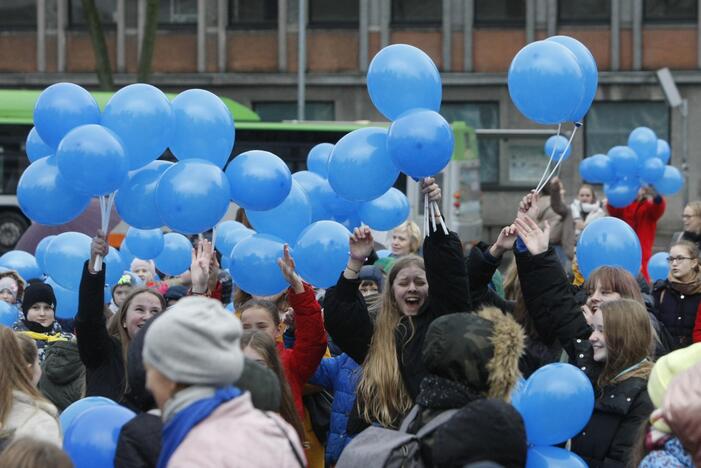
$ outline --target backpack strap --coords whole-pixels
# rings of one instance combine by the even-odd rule
[[[417,404],[412,407],[412,408],[405,418],[403,419],[398,431],[403,433],[407,432],[410,425],[417,417],[421,407]]]
[[[416,436],[420,439],[434,431],[438,427],[449,420],[456,412],[457,414],[458,409],[451,409],[442,412],[430,421],[425,425],[417,432]]]

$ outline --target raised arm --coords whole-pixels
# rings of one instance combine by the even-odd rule
[[[79,352],[81,360],[87,368],[94,368],[99,366],[107,357],[112,345],[111,340],[106,328],[106,321],[104,313],[104,291],[106,263],[99,273],[92,270],[97,255],[106,256],[108,252],[108,247],[103,232],[98,232],[91,245],[91,258],[84,266],[79,291],[78,311],[75,320],[75,327]]]

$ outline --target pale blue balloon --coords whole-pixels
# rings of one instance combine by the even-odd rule
[[[64,319],[74,319],[78,309],[78,291],[73,291],[63,287],[50,278],[47,278],[45,283],[51,286],[54,292],[56,299],[55,314],[57,318]]]
[[[348,246],[350,235],[349,230],[335,221],[318,221],[306,228],[301,234],[294,248],[294,252],[297,270],[302,278],[314,286],[321,288],[327,288],[336,284],[349,259],[349,250]]]
[[[52,240],[47,249],[45,255],[45,263],[48,275],[58,284],[63,287],[70,290],[77,291],[79,287],[84,265],[90,258],[90,253],[91,239],[87,235],[77,232],[65,232],[58,235]]]
[[[667,165],[664,169],[662,177],[653,184],[657,192],[662,195],[673,195],[680,191],[684,184],[684,179],[680,171],[676,167]]]
[[[72,83],[60,82],[47,87],[40,95],[35,104],[33,115],[33,120],[37,131],[42,140],[51,148],[57,148],[60,142],[69,131],[77,127],[88,124],[99,124],[101,119],[99,106],[90,93],[78,85]]]
[[[628,139],[628,146],[637,154],[639,158],[644,160],[655,157],[657,154],[657,143],[658,139],[653,130],[646,127],[638,127],[631,132]]]
[[[640,159],[636,152],[629,147],[623,146],[614,146],[607,154],[610,159],[614,172],[617,178],[621,178],[625,177],[634,178],[638,177],[639,163]]]
[[[11,250],[0,256],[0,266],[16,271],[25,281],[42,278],[43,274],[42,270],[38,265],[34,255],[24,251],[18,250]]]
[[[653,255],[648,261],[647,268],[648,274],[653,283],[656,281],[667,279],[669,272],[669,264],[667,260],[669,253],[667,252],[660,252]]]
[[[216,248],[222,255],[222,259],[230,256],[231,252],[237,243],[244,238],[253,234],[253,231],[237,221],[230,220],[220,223],[216,228]]]
[[[115,200],[115,208],[123,220],[131,226],[141,229],[151,229],[159,227],[163,224],[155,200],[157,186],[161,176],[173,163],[159,160],[154,161],[139,169],[129,173],[125,181],[116,193]]]
[[[615,266],[623,268],[631,273],[635,277],[639,274],[642,260],[642,253],[639,239],[634,230],[626,223],[618,218],[610,217],[605,217],[596,220],[589,224],[580,235],[577,245],[576,254],[579,268],[585,279],[597,268],[603,266]]]
[[[129,250],[138,258],[147,260],[155,258],[163,252],[164,244],[164,237],[163,232],[159,229],[144,230],[131,227],[128,230],[124,241]]]
[[[291,175],[292,179],[297,182],[306,193],[312,208],[312,223],[324,219],[329,219],[331,215],[326,208],[324,202],[325,195],[330,197],[331,188],[327,181],[316,173],[308,171],[299,171]]]
[[[371,228],[380,231],[389,231],[407,220],[410,210],[409,202],[405,194],[395,188],[390,188],[386,193],[374,200],[361,204],[359,210],[360,220]]]
[[[607,183],[615,180],[615,175],[612,163],[609,157],[603,154],[596,154],[582,160],[579,167],[582,179],[591,183]]]
[[[230,184],[231,194],[231,200],[247,210],[253,210],[262,211],[271,209],[279,205],[289,194],[292,182],[290,170],[282,159],[270,152],[258,150],[252,150],[240,154],[229,164],[225,171]]]
[[[90,196],[78,193],[60,177],[55,155],[34,161],[21,175],[17,188],[17,199],[22,212],[33,221],[49,226],[64,224],[74,219],[83,212],[90,202]]]
[[[356,228],[361,227],[362,223],[360,216],[357,211],[354,211],[345,215],[334,216],[331,220],[336,222],[342,225],[351,232]]]
[[[18,319],[18,312],[16,308],[6,302],[0,300],[0,324],[6,327],[11,328]]]
[[[277,264],[277,260],[283,257],[283,240],[270,235],[258,233],[239,242],[232,252],[230,264],[230,271],[235,282],[242,290],[250,294],[260,296],[267,296],[279,293],[286,289],[288,285]]]
[[[118,250],[110,246],[109,248],[108,255],[103,259],[104,261],[106,273],[106,283],[111,286],[114,286],[122,276],[124,271],[130,269],[125,264]]]
[[[570,155],[573,147],[569,144],[569,140],[565,137],[561,135],[553,135],[546,140],[544,148],[545,154],[548,158],[552,158],[554,161],[558,161],[564,157],[565,161]]]
[[[637,196],[639,188],[639,184],[637,180],[627,179],[620,179],[611,183],[604,183],[604,193],[610,205],[619,208],[624,208],[633,202]]]
[[[163,273],[173,276],[179,275],[187,271],[190,267],[192,256],[192,244],[184,235],[172,232],[164,234],[164,246],[160,255],[155,258],[156,267]]]
[[[351,201],[369,201],[385,193],[394,183],[399,175],[399,171],[393,162],[388,150],[387,129],[375,127],[368,127],[355,130],[342,137],[335,146],[329,161],[329,182],[334,191],[341,197]]]
[[[41,158],[54,154],[55,150],[48,146],[41,138],[38,134],[35,127],[32,127],[26,139],[25,150],[30,162],[33,162]]]
[[[212,163],[220,168],[224,168],[231,155],[234,146],[235,134],[234,120],[228,108],[220,98],[211,92],[200,89],[190,89],[179,94],[172,102],[175,124],[170,144],[170,150],[180,162],[187,159],[203,159]]]
[[[131,264],[134,258],[136,257],[128,248],[125,241],[123,240],[119,248],[119,252],[123,262],[125,266],[125,270],[130,270]]]
[[[588,468],[588,464],[583,459],[573,452],[563,448],[551,446],[532,446],[528,448],[527,457],[526,468],[560,468],[564,467],[571,468]]]
[[[321,187],[320,195],[322,204],[328,216],[323,219],[331,219],[340,217],[345,218],[356,212],[359,206],[359,202],[347,200],[334,191],[328,180],[324,180]]]
[[[261,211],[247,210],[246,213],[249,220],[254,229],[258,232],[272,235],[281,238],[290,245],[294,245],[300,233],[311,223],[312,215],[312,208],[307,195],[297,182],[292,181],[292,186],[288,195],[281,204],[267,211]]]
[[[646,183],[651,184],[656,182],[664,176],[665,166],[663,162],[656,157],[644,160],[640,169],[640,178]]]
[[[668,164],[671,156],[671,149],[667,141],[658,138],[657,144],[657,148],[656,155],[664,164]]]
[[[129,170],[134,170],[144,166],[162,155],[169,145],[172,138],[175,120],[171,105],[166,95],[157,88],[151,85],[143,83],[135,83],[122,88],[113,95],[107,103],[102,115],[102,124],[118,135],[122,142],[127,156]]]
[[[46,273],[45,261],[44,257],[49,244],[56,236],[55,235],[51,235],[45,237],[38,243],[34,254],[37,264],[42,272]]]
[[[320,143],[313,147],[308,154],[307,159],[307,170],[317,174],[324,178],[328,177],[328,161],[335,145],[328,143]]]
[[[98,396],[90,396],[77,400],[69,405],[60,415],[59,420],[62,433],[65,433],[66,429],[70,426],[77,416],[86,410],[96,406],[109,405],[117,405],[117,403],[110,399]]]

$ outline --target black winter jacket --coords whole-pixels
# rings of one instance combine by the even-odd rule
[[[596,403],[592,417],[583,431],[572,439],[572,451],[578,454],[592,467],[623,467],[628,459],[628,455],[638,433],[637,429],[650,415],[654,408],[646,391],[646,380],[632,377],[599,390],[596,383],[602,369],[601,365],[593,360],[593,350],[588,339],[591,333],[562,268],[551,247],[546,253],[532,256],[528,253],[516,252],[518,272],[527,307],[539,330],[543,329],[543,334],[554,333],[570,357],[570,362],[584,371],[590,379],[595,389]]]
[[[701,301],[701,294],[684,295],[675,289],[668,280],[663,280],[655,283],[653,293],[655,307],[654,312],[656,317],[665,327],[672,337],[672,345],[673,349],[678,349],[692,344],[692,334]]]
[[[156,467],[161,448],[163,422],[160,416],[147,413],[137,415],[123,426],[120,433],[115,454],[114,463],[114,468],[147,468]]]
[[[80,357],[86,369],[86,388],[85,396],[102,396],[120,402],[125,388],[125,378],[124,361],[120,342],[108,334],[104,312],[104,298],[105,268],[95,274],[90,274],[86,262],[84,267],[80,285],[78,311],[75,322],[75,326]]]

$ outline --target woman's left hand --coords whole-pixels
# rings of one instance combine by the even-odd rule
[[[442,196],[441,189],[437,183],[436,183],[434,178],[430,177],[426,177],[421,181],[421,185],[422,193],[428,194],[429,202],[433,202],[440,203]]]
[[[526,246],[529,251],[532,255],[537,255],[547,251],[549,243],[550,231],[549,223],[545,220],[545,229],[543,230],[539,227],[537,223],[531,219],[527,214],[523,216],[515,219],[514,223],[518,235]]]
[[[283,258],[279,258],[277,262],[280,269],[283,275],[294,291],[295,293],[299,294],[304,292],[304,286],[300,276],[296,273],[294,260],[290,254],[288,244],[285,244],[283,250]]]
[[[192,259],[190,268],[192,285],[192,292],[196,294],[204,294],[208,291],[209,271],[210,265],[213,254],[213,248],[211,242],[203,238],[192,251]]]

